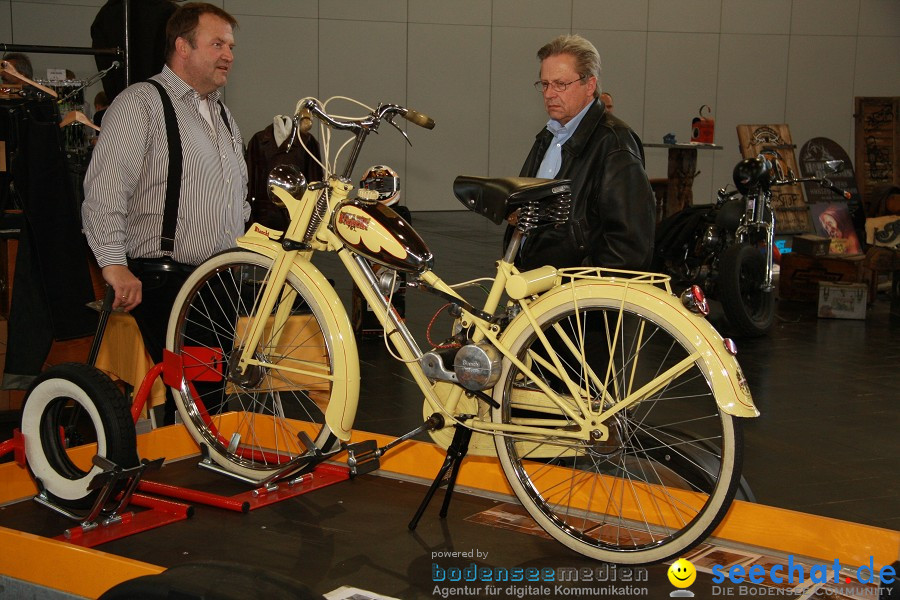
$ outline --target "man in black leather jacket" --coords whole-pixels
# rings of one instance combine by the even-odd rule
[[[641,141],[628,125],[608,112],[598,99],[600,94],[599,79],[600,58],[594,45],[578,35],[563,35],[539,49],[538,57],[541,61],[540,79],[534,86],[542,92],[546,109],[551,119],[538,135],[520,174],[526,177],[540,177],[572,180],[574,201],[570,222],[563,226],[539,230],[528,234],[515,262],[520,269],[530,269],[549,264],[558,267],[586,265],[635,270],[649,269],[652,254],[655,224],[655,201],[644,166],[644,156]]]

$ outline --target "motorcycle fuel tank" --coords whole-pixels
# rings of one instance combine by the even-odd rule
[[[715,220],[716,225],[723,230],[732,232],[735,231],[740,224],[745,211],[745,200],[742,198],[734,198],[724,203],[721,207],[716,215]]]
[[[379,202],[353,199],[343,203],[334,213],[333,230],[349,247],[362,256],[377,263],[403,272],[420,272],[433,266],[433,256],[424,242],[406,221],[401,218],[393,209]]]

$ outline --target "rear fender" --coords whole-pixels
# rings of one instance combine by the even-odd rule
[[[678,298],[662,289],[649,284],[635,283],[623,278],[583,279],[554,288],[530,304],[529,309],[534,315],[574,301],[598,297],[608,298],[627,307],[639,307],[648,313],[672,324],[682,337],[685,344],[699,352],[714,391],[715,398],[721,410],[735,417],[755,417],[760,414],[753,402],[749,387],[736,358],[726,350],[724,340],[710,323],[701,315],[695,314],[684,308]],[[525,314],[519,314],[502,333],[501,342],[508,346],[531,327]],[[502,386],[497,386],[494,392],[502,395]]]

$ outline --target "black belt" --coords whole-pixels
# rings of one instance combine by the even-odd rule
[[[189,264],[177,262],[167,257],[161,258],[141,258],[137,259],[127,258],[128,267],[132,272],[136,274],[148,272],[167,272],[188,274],[194,271],[196,267]]]

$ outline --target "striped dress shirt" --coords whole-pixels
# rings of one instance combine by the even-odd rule
[[[126,263],[126,258],[158,258],[164,256],[160,243],[169,165],[168,143],[162,103],[157,89],[146,81],[131,86],[117,96],[104,115],[103,126],[84,181],[85,200],[82,206],[83,225],[87,239],[101,267]],[[179,126],[183,156],[182,178],[173,259],[178,262],[196,265],[215,253],[233,247],[251,214],[246,198],[248,179],[240,131],[228,112],[230,131],[222,120],[218,90],[209,94],[211,126],[200,112],[201,96],[166,66],[161,73],[153,77],[168,90]]]

